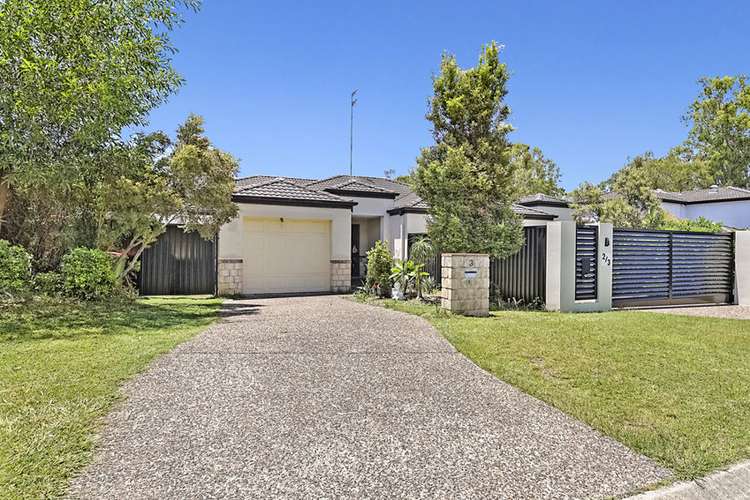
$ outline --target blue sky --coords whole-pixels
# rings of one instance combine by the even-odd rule
[[[200,12],[190,15],[172,38],[179,51],[173,63],[187,81],[178,94],[152,113],[150,127],[171,131],[190,112],[202,114],[213,142],[241,159],[241,175],[268,174],[318,178],[348,172],[349,143],[349,93],[359,88],[359,101],[355,111],[354,174],[379,175],[391,167],[399,174],[408,173],[421,147],[431,144],[430,127],[424,116],[431,91],[431,75],[437,71],[442,52],[454,53],[463,67],[475,65],[481,45],[494,39],[505,46],[502,56],[512,73],[507,100],[512,109],[513,140],[539,146],[562,170],[564,187],[571,189],[584,180],[601,181],[625,163],[628,157],[650,150],[660,155],[684,139],[687,129],[680,119],[699,90],[695,80],[704,75],[750,73],[750,36],[746,24],[750,16],[750,1],[545,1],[314,2],[206,0]]]

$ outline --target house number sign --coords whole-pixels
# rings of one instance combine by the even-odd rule
[[[478,271],[474,268],[475,264],[473,259],[469,259],[467,263],[467,267],[471,269],[465,269],[464,271],[464,275],[465,279],[469,279],[470,280],[474,279],[478,275]]]

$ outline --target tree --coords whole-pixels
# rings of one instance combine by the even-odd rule
[[[513,145],[511,149],[511,160],[514,164],[514,181],[518,195],[522,196],[540,193],[558,197],[564,195],[565,191],[560,185],[560,169],[551,159],[546,158],[538,147],[532,148],[525,144],[518,143]]]
[[[67,201],[75,207],[81,197],[85,198],[90,187],[87,178],[91,170],[101,168],[99,158],[118,146],[123,128],[134,125],[143,125],[150,110],[161,103],[180,86],[181,79],[171,66],[173,50],[167,34],[181,19],[178,7],[198,8],[198,0],[12,0],[0,1],[0,221],[14,191],[27,192],[44,190],[48,196]]]
[[[514,165],[510,160],[510,145],[506,136],[513,128],[506,123],[510,110],[503,100],[507,92],[508,70],[499,60],[500,47],[494,41],[482,49],[477,66],[464,70],[459,67],[454,56],[445,54],[442,58],[440,73],[433,78],[433,93],[426,118],[432,122],[435,145],[422,150],[413,176],[415,190],[429,205],[428,233],[433,244],[443,252],[480,252],[502,257],[517,251],[522,244],[523,236],[519,217],[513,213],[511,206],[516,197],[513,180]]]
[[[611,223],[617,227],[634,228],[659,228],[664,224],[666,215],[661,206],[661,202],[648,183],[643,172],[636,169],[630,169],[627,173],[617,177],[612,183],[611,191],[605,191],[603,186],[595,186],[587,182],[582,184],[571,193],[572,207],[575,211],[576,219],[582,222],[598,221]]]
[[[684,119],[691,127],[686,145],[694,157],[707,162],[715,183],[722,185],[733,185],[739,187],[750,187],[750,86],[745,75],[708,78],[702,78],[699,82],[701,88],[699,96],[692,104]]]
[[[670,151],[666,156],[658,158],[649,151],[630,160],[624,167],[613,174],[604,184],[610,189],[621,179],[632,175],[636,172],[643,177],[645,183],[653,189],[660,189],[667,191],[676,192],[709,187],[714,181],[707,162],[696,158],[690,158],[683,147],[677,147]]]
[[[102,182],[98,206],[98,247],[119,253],[116,271],[121,281],[134,270],[143,251],[156,241],[168,224],[179,223],[187,232],[196,231],[205,239],[214,238],[222,225],[230,221],[237,214],[237,207],[231,200],[238,163],[232,156],[212,146],[204,133],[203,118],[191,114],[177,132],[177,141],[171,154],[167,154],[171,143],[166,135],[159,133],[137,136],[127,149],[122,152],[118,173]]]

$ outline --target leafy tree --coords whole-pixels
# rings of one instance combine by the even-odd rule
[[[132,144],[121,155],[118,174],[103,181],[98,202],[98,228],[97,243],[101,248],[118,252],[119,257],[115,268],[120,281],[134,270],[143,251],[156,241],[168,224],[179,223],[187,231],[196,231],[205,239],[214,238],[221,226],[233,218],[237,212],[237,207],[231,200],[238,163],[232,156],[212,146],[203,129],[203,118],[191,114],[177,132],[177,141],[171,154],[166,155],[171,145],[168,137],[161,133],[136,137]]]
[[[642,172],[634,170],[628,174],[617,178],[612,186],[612,191],[605,192],[602,186],[595,186],[590,183],[584,183],[571,193],[572,207],[575,211],[576,219],[582,222],[598,221],[611,223],[617,227],[636,228],[659,228],[664,223],[666,215],[661,207],[661,203],[645,180]]]
[[[650,151],[631,159],[625,166],[610,177],[604,184],[612,190],[614,185],[632,175],[639,175],[645,183],[653,189],[661,189],[665,191],[677,192],[708,187],[713,184],[714,180],[707,162],[696,158],[690,158],[683,147],[678,147],[669,152],[666,156],[657,158]]]
[[[181,79],[171,66],[173,50],[167,35],[181,19],[179,7],[197,8],[198,0],[5,0],[0,3],[0,220],[14,191],[27,192],[44,189],[47,195],[77,205],[80,198],[86,198],[90,186],[86,180],[90,171],[102,167],[96,159],[118,145],[123,128],[145,123],[148,112],[161,103],[179,87]]]
[[[686,145],[691,151],[693,156],[708,163],[712,175],[717,184],[750,187],[750,86],[745,75],[703,78],[698,81],[701,87],[699,96],[692,104],[685,118],[691,127]]]
[[[538,147],[532,148],[525,144],[518,143],[513,145],[511,149],[511,160],[514,164],[514,181],[519,197],[539,193],[555,196],[563,196],[566,192],[560,185],[560,170],[554,161],[545,157]]]
[[[392,180],[411,186],[413,182],[413,177],[411,173],[403,175],[397,176]]]
[[[426,119],[432,121],[435,146],[422,149],[414,174],[414,189],[430,205],[429,214],[428,233],[433,244],[443,252],[480,252],[502,257],[517,251],[522,244],[523,235],[519,218],[513,213],[511,206],[516,196],[513,179],[515,165],[510,160],[510,145],[506,136],[513,128],[506,122],[510,111],[504,100],[508,75],[507,67],[499,61],[500,46],[493,42],[482,49],[477,66],[464,70],[459,67],[454,56],[445,54],[442,59],[440,73],[433,78],[433,94]]]

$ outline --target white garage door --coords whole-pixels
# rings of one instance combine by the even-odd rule
[[[243,293],[250,294],[317,292],[330,290],[330,221],[320,221],[279,218],[253,218],[245,217],[244,222],[244,254]]]

